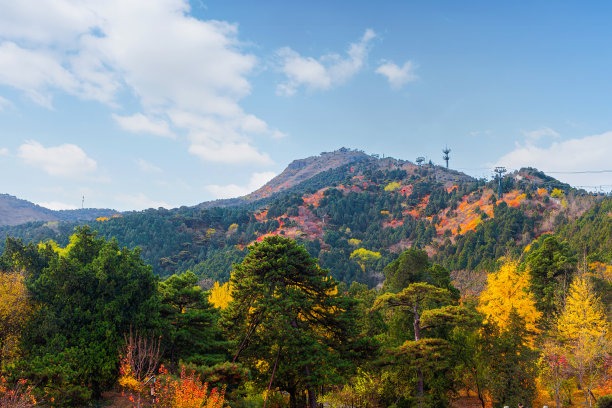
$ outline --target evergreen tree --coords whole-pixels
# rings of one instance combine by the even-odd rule
[[[292,407],[297,407],[302,391],[307,390],[309,406],[316,407],[316,390],[318,386],[337,382],[339,373],[348,363],[347,359],[350,355],[346,349],[353,334],[354,317],[348,312],[353,308],[343,297],[337,294],[336,282],[328,276],[328,271],[320,269],[304,248],[292,240],[277,236],[273,236],[253,245],[243,263],[236,266],[230,281],[233,299],[223,313],[222,323],[234,345],[234,361],[239,361],[249,366],[260,385],[271,385],[289,392]]]
[[[23,333],[22,341],[25,357],[20,364],[24,374],[42,386],[56,401],[56,405],[81,406],[90,398],[98,398],[104,390],[114,385],[118,372],[120,347],[123,341],[123,335],[132,327],[136,330],[145,330],[157,324],[158,308],[156,281],[149,266],[144,265],[137,250],[132,251],[119,247],[116,241],[109,242],[98,238],[88,227],[78,228],[65,250],[49,244],[42,246],[32,261],[47,259],[47,265],[43,268],[34,268],[29,275],[27,282],[33,301],[37,306],[33,315]],[[25,246],[21,254],[26,259],[31,251]]]
[[[192,272],[188,271],[179,275],[174,275],[159,284],[161,307],[160,315],[166,328],[162,339],[165,346],[167,356],[172,363],[177,364],[181,361],[198,365],[212,365],[225,361],[227,345],[217,324],[219,316],[218,311],[208,302],[208,293],[203,291],[197,284],[198,279]]]

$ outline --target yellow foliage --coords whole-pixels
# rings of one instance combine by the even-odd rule
[[[381,210],[380,213],[383,214],[387,215],[391,213],[390,212],[386,210]]]
[[[107,217],[99,217],[95,219],[97,220],[95,221],[102,222],[107,221],[111,218]]]
[[[233,233],[237,231],[238,227],[238,224],[234,223],[232,224],[228,227],[228,231],[229,233]]]
[[[231,294],[232,290],[229,281],[222,285],[219,284],[219,282],[215,282],[210,292],[209,298],[209,302],[215,307],[221,309],[225,309],[232,300]]]
[[[584,336],[588,337],[599,338],[607,336],[609,331],[602,303],[594,293],[591,283],[587,277],[581,276],[572,281],[566,301],[565,308],[558,320],[557,325],[558,332],[562,338],[567,341],[575,341]]]
[[[348,240],[349,244],[354,246],[358,246],[362,241],[358,239],[354,238],[352,238]]]
[[[206,232],[206,237],[209,238],[216,233],[216,230],[213,228],[209,228]]]
[[[534,300],[532,294],[528,292],[529,284],[529,275],[527,271],[519,271],[517,261],[508,261],[496,272],[488,275],[486,289],[481,293],[479,301],[478,310],[486,315],[487,320],[496,324],[500,329],[504,330],[508,328],[511,311],[514,309],[518,315],[524,319],[526,328],[529,332],[536,333],[537,331],[536,324],[542,314],[536,309]]]
[[[6,272],[0,271],[0,362],[7,363],[18,357],[18,345],[21,331],[32,313],[34,308],[28,295],[24,282],[24,275],[20,272]]]
[[[394,182],[390,182],[384,189],[386,191],[394,191],[400,188],[401,186],[401,184],[399,182],[395,181]]]
[[[550,196],[553,198],[558,198],[560,199],[564,197],[565,195],[564,191],[557,188],[554,188]]]
[[[360,248],[355,250],[351,253],[350,258],[355,260],[361,267],[365,272],[366,264],[376,261],[381,258],[381,254],[378,252],[371,251],[364,248]]]

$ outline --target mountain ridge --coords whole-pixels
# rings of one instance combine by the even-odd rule
[[[0,226],[7,225],[17,225],[35,221],[71,221],[92,220],[101,217],[109,217],[118,213],[115,209],[105,209],[89,208],[70,210],[52,210],[23,199],[18,198],[9,194],[0,194]]]

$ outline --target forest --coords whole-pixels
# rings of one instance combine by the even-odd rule
[[[340,283],[296,240],[278,235],[268,236],[248,247],[244,258],[233,266],[229,282],[216,282],[209,290],[191,270],[160,279],[143,260],[139,249],[130,250],[100,236],[88,227],[79,227],[64,247],[52,241],[34,243],[8,237],[0,261],[0,406],[31,407],[109,406],[109,397],[123,398],[131,406],[190,407],[448,407],[457,405],[481,407],[526,406],[611,406],[612,370],[610,320],[612,316],[612,265],[598,252],[577,251],[565,237],[572,227],[534,239],[519,256],[507,255],[497,260],[498,268],[487,274],[485,286],[476,296],[456,289],[448,269],[432,261],[424,249],[409,248],[383,267],[383,284],[373,288],[360,282]],[[591,222],[580,226],[585,233],[592,227],[595,241],[610,238],[597,235],[597,217],[591,216]],[[359,259],[366,266],[372,257],[366,254]]]
[[[322,172],[290,188],[248,204],[223,207],[196,206],[118,214],[89,223],[41,222],[0,228],[6,239],[0,247],[0,406],[72,407],[76,406],[245,407],[461,407],[612,406],[612,199],[577,190],[533,169],[523,169],[502,179],[503,196],[498,195],[498,181],[476,180],[457,172],[388,159],[362,160]]]

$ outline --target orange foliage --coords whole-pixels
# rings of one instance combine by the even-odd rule
[[[97,220],[95,221],[102,222],[107,221],[111,218],[107,217],[99,217],[95,219]]]
[[[18,380],[17,384],[13,386],[9,385],[4,377],[0,377],[0,406],[3,407],[28,408],[36,405],[36,400],[32,393],[33,386],[27,386],[27,381],[23,379]]]
[[[454,189],[458,189],[458,185],[452,185],[452,186],[447,188],[447,192],[449,193],[453,191]]]
[[[161,408],[222,408],[224,404],[224,397],[225,389],[219,390],[214,388],[208,394],[208,384],[201,381],[201,380],[194,372],[188,373],[183,365],[180,378],[172,378],[162,364],[159,371],[160,375],[155,383],[154,388],[157,399],[157,406]]]
[[[539,188],[537,191],[538,195],[541,197],[547,194],[547,190],[544,188]]]
[[[262,210],[261,212],[257,213],[254,215],[258,222],[264,222],[267,218],[267,210]]]

